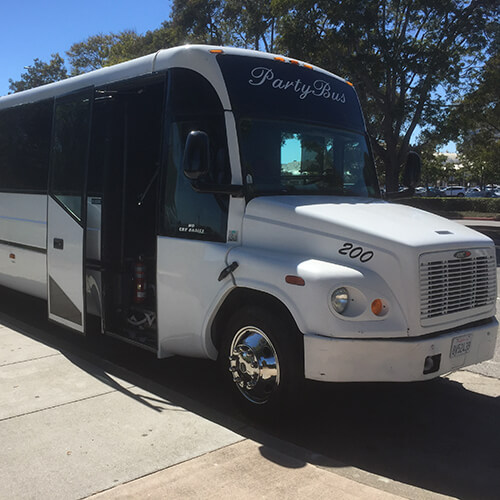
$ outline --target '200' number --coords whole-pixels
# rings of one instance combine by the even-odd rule
[[[370,251],[365,252],[363,248],[358,246],[354,246],[354,244],[350,243],[344,243],[341,249],[339,249],[339,253],[343,255],[349,256],[350,258],[355,259],[359,258],[361,262],[365,263],[371,260],[374,256],[374,252]]]

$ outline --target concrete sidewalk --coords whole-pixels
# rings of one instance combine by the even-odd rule
[[[0,499],[32,498],[63,499],[81,498],[243,440],[242,436],[109,374],[77,356],[62,353],[9,328],[0,327],[0,444]]]
[[[399,498],[394,495],[360,483],[326,468],[318,467],[283,453],[267,445],[262,445],[107,372],[90,362],[73,354],[53,348],[26,335],[17,327],[13,329],[0,325],[0,473],[0,499],[78,499],[94,495],[98,498],[247,498],[328,498],[334,493],[336,498]]]
[[[132,482],[91,497],[94,500],[108,500],[146,498],[158,499],[162,498],[177,499],[187,498],[218,499],[234,498],[243,499],[315,499],[327,498],[344,499],[395,499],[404,498],[357,482],[330,471],[300,461],[247,439],[247,440],[229,446]]]

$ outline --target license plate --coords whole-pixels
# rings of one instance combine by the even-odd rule
[[[470,335],[465,335],[454,338],[452,342],[450,354],[450,358],[452,358],[464,355],[468,353],[470,349],[472,341],[472,334],[468,334]]]

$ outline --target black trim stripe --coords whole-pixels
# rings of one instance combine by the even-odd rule
[[[46,254],[47,252],[45,248],[36,247],[19,243],[0,239],[0,244],[22,249],[32,251],[37,253]]]

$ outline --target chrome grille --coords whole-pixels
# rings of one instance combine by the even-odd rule
[[[432,319],[483,307],[491,307],[496,301],[496,261],[492,251],[488,249],[476,249],[471,251],[470,257],[460,259],[456,258],[456,252],[443,252],[422,255],[420,259],[421,321],[428,324],[433,323]]]

